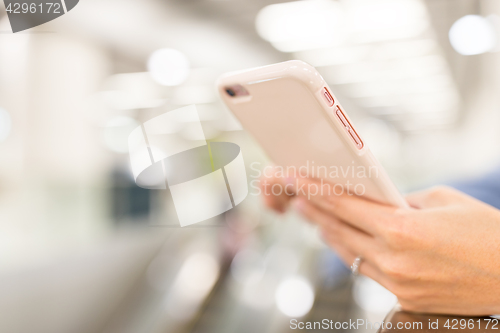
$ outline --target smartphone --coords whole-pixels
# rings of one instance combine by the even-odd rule
[[[223,101],[244,127],[263,148],[280,172],[293,176],[317,178],[332,186],[327,190],[334,194],[360,195],[375,201],[399,207],[408,207],[406,202],[383,168],[375,157],[332,91],[315,68],[302,61],[294,60],[267,66],[225,74],[217,80],[218,91]]]

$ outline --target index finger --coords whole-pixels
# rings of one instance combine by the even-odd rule
[[[348,191],[336,192],[333,190],[336,185],[320,180],[316,180],[305,178],[294,178],[295,185],[293,187],[297,196],[302,197],[345,222],[371,235],[381,235],[382,231],[386,225],[394,220],[394,214],[399,208],[389,206],[368,200]]]

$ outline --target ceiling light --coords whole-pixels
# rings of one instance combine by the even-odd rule
[[[165,86],[174,86],[182,84],[188,78],[190,66],[189,61],[184,54],[177,50],[168,48],[164,48],[156,51],[149,58],[147,66],[152,78],[158,83]]]
[[[450,29],[449,34],[450,42],[452,46],[459,54],[466,55],[475,55],[484,53],[490,51],[496,47],[497,41],[497,36],[493,24],[483,17],[476,15],[466,15],[455,22]]]
[[[299,1],[269,5],[261,10],[258,14],[256,20],[256,25],[257,31],[262,38],[272,43],[274,47],[283,52],[294,52],[296,51],[338,45],[344,41],[345,37],[344,31],[342,25],[344,17],[341,5],[336,2],[329,0],[311,0],[309,1]]]
[[[369,1],[359,1],[351,3],[347,3],[348,12],[353,34],[352,39],[355,42],[371,42],[395,39],[400,39],[414,37],[423,33],[429,27],[429,22],[425,6],[420,0],[409,0],[375,1],[371,0]]]

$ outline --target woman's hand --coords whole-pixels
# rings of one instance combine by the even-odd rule
[[[347,265],[351,265],[357,256],[361,256],[363,261],[360,267],[360,273],[374,279],[397,296],[403,309],[411,311],[471,315],[485,315],[500,313],[500,211],[450,188],[440,187],[407,196],[411,209],[395,208],[372,202],[353,195],[323,195],[317,189],[320,184],[315,180],[299,178],[287,180],[297,194],[294,198],[284,194],[278,196],[270,195],[265,196],[267,206],[282,212],[291,201],[298,211],[320,227],[325,240],[341,257]],[[276,183],[288,184],[278,179],[267,179],[268,185],[263,185],[263,191]]]

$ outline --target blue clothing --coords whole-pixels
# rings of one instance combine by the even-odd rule
[[[500,210],[500,168],[479,178],[475,180],[462,182],[452,183],[451,186],[469,195],[494,207]]]

